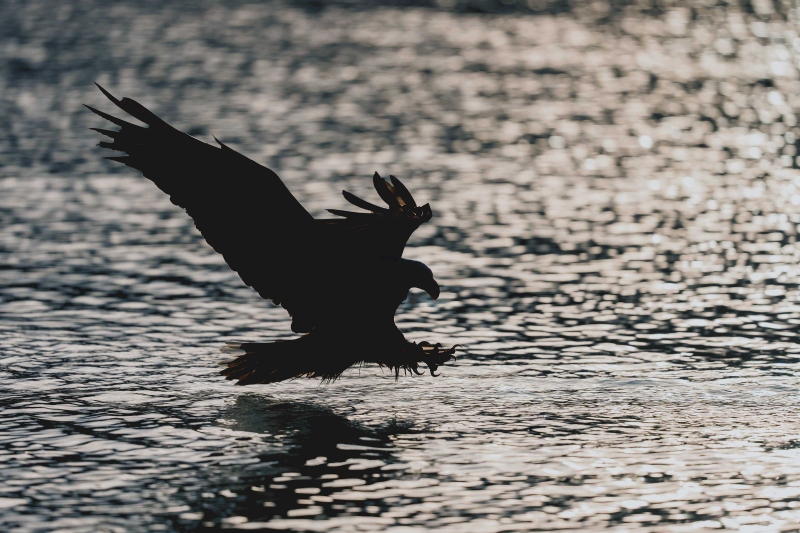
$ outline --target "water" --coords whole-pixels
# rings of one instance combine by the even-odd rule
[[[797,163],[800,41],[795,10],[760,1],[747,8],[714,6],[645,8],[532,2],[540,11],[502,6],[500,14],[474,13],[462,2],[433,7],[255,4],[163,6],[144,1],[121,4],[6,2],[1,9],[0,144],[0,524],[4,531],[199,531],[225,528],[306,531],[470,531],[590,530],[687,531],[724,528],[751,531],[800,531],[800,343],[800,245],[800,171]],[[415,234],[406,255],[430,265],[444,289],[438,302],[414,292],[396,319],[411,340],[464,344],[468,350],[439,376],[395,378],[373,366],[351,371],[330,386],[311,381],[239,388],[217,376],[223,343],[290,338],[288,316],[247,289],[198,235],[189,219],[145,179],[105,162],[88,127],[100,124],[80,103],[110,109],[91,81],[141,101],[175,125],[208,141],[212,134],[276,170],[311,213],[346,207],[341,188],[372,199],[371,173],[401,176],[420,203],[431,201],[435,219]]]

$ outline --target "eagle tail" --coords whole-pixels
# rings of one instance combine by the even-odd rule
[[[237,380],[237,385],[265,384],[278,382],[301,377],[312,378],[319,377],[326,381],[334,381],[348,368],[357,362],[348,357],[345,361],[340,357],[335,357],[310,335],[307,335],[296,339],[266,343],[229,344],[223,351],[239,355],[234,360],[221,363],[226,368],[219,372],[229,380]]]

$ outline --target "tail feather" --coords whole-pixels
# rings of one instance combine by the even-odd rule
[[[312,378],[317,377],[331,381],[339,377],[345,370],[359,361],[350,357],[343,357],[339,354],[332,353],[329,346],[327,350],[308,335],[293,340],[264,343],[247,343],[236,346],[229,346],[228,351],[234,348],[245,352],[232,361],[221,363],[227,367],[220,372],[230,380],[237,380],[237,385],[262,384],[273,383],[300,377]]]

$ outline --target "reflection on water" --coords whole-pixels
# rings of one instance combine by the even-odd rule
[[[451,9],[253,4],[157,6],[148,2],[51,4],[39,1],[0,5],[0,45],[6,59],[0,81],[0,454],[0,524],[3,530],[126,531],[271,527],[295,531],[414,530],[472,531],[630,529],[673,532],[719,528],[764,531],[797,530],[800,514],[799,374],[800,190],[798,111],[800,42],[795,12],[776,3],[607,10],[603,1],[570,10],[560,1],[495,16]],[[246,288],[195,232],[190,221],[147,181],[102,163],[82,103],[99,104],[92,80],[139,101],[207,141],[211,134],[276,169],[311,213],[346,207],[340,189],[368,195],[373,171],[401,176],[417,196],[430,200],[436,217],[414,235],[407,256],[429,263],[444,288],[438,301],[411,295],[397,321],[411,339],[463,344],[470,350],[438,377],[395,377],[366,366],[327,386],[302,380],[268,387],[236,388],[217,376],[223,342],[286,339],[290,319]]]
[[[393,441],[396,435],[411,431],[408,425],[393,419],[373,429],[354,422],[330,409],[309,403],[293,401],[277,401],[267,397],[247,394],[237,398],[236,404],[226,411],[224,423],[239,440],[257,439],[268,444],[254,457],[255,461],[237,474],[244,498],[234,498],[233,515],[249,517],[249,527],[258,522],[272,521],[271,527],[276,527],[281,517],[310,519],[321,515],[333,520],[353,514],[367,500],[341,497],[343,492],[385,485],[388,490],[398,470],[404,469],[393,456]],[[395,490],[396,494],[387,498],[370,497],[371,514],[386,512],[403,503],[402,491]],[[205,499],[201,504],[206,515],[217,516],[216,508]],[[230,485],[230,474],[223,478],[226,485]],[[319,524],[323,529],[331,526]]]

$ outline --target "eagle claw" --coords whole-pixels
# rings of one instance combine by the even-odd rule
[[[445,350],[440,343],[432,344],[426,341],[418,343],[409,343],[408,349],[403,351],[410,357],[404,362],[392,365],[387,365],[395,370],[396,378],[399,378],[399,373],[401,368],[406,372],[410,371],[419,376],[425,373],[419,369],[420,363],[424,363],[434,378],[440,376],[436,372],[438,368],[451,360],[455,360],[455,352],[461,346],[457,345]]]

